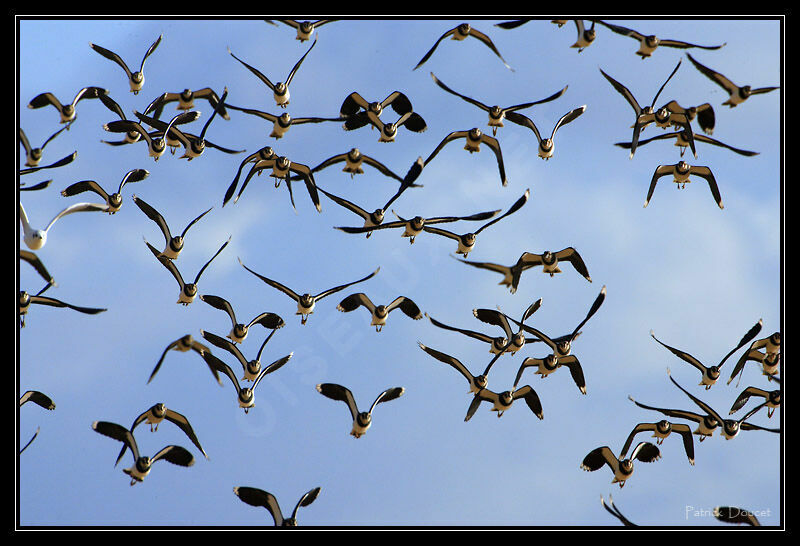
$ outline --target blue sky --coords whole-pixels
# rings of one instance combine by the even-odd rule
[[[716,435],[696,445],[696,466],[689,466],[677,437],[665,440],[659,462],[638,465],[622,491],[607,468],[587,474],[578,467],[588,451],[606,444],[618,453],[633,426],[662,418],[630,403],[628,394],[649,405],[695,410],[692,403],[667,380],[666,367],[682,385],[723,413],[746,386],[772,387],[751,363],[737,388],[722,381],[707,392],[699,387],[699,373],[650,339],[649,332],[706,362],[717,362],[760,317],[763,337],[781,328],[781,92],[755,96],[733,110],[722,106],[726,93],[694,68],[681,50],[662,47],[641,61],[635,41],[598,26],[596,42],[580,53],[569,47],[577,37],[572,22],[560,28],[543,19],[506,31],[493,25],[501,20],[342,20],[319,28],[319,39],[290,84],[292,117],[334,117],[352,90],[373,101],[402,90],[429,127],[419,134],[402,129],[394,143],[382,143],[368,127],[346,133],[338,122],[295,126],[280,140],[269,138],[271,123],[238,111],[214,119],[206,136],[215,143],[250,153],[265,145],[310,168],[355,146],[402,176],[418,156],[427,157],[450,131],[488,128],[486,113],[436,87],[429,72],[455,90],[489,104],[509,105],[541,99],[568,85],[562,98],[524,111],[546,135],[565,112],[587,104],[584,115],[558,130],[554,158],[539,160],[532,131],[508,122],[498,132],[509,183],[501,187],[492,151],[468,154],[459,140],[444,148],[392,208],[403,217],[469,214],[508,207],[529,188],[530,200],[521,210],[483,232],[468,259],[512,265],[522,253],[576,247],[591,272],[590,284],[567,265],[553,279],[536,268],[525,272],[516,295],[499,285],[499,275],[455,263],[455,241],[424,232],[412,246],[395,230],[381,230],[368,239],[331,228],[363,225],[358,217],[321,195],[322,213],[316,213],[302,184],[295,184],[295,214],[283,183],[276,190],[268,173],[253,179],[240,201],[222,207],[222,198],[243,157],[210,149],[190,163],[168,153],[154,163],[142,143],[110,148],[101,125],[116,118],[98,101],[81,101],[76,122],[46,147],[44,165],[78,150],[73,164],[21,177],[27,184],[53,178],[47,190],[19,194],[33,225],[42,227],[63,208],[98,196],[61,197],[60,191],[76,181],[91,179],[112,190],[130,169],[146,168],[151,176],[125,188],[118,214],[80,213],[58,220],[38,254],[59,285],[45,294],[78,305],[109,309],[95,316],[39,306],[30,311],[18,338],[18,396],[30,389],[46,392],[58,406],[52,413],[28,403],[19,410],[20,446],[41,426],[38,438],[18,460],[18,523],[25,526],[270,525],[270,515],[235,498],[233,486],[257,487],[274,493],[287,515],[303,493],[319,485],[320,497],[297,515],[301,526],[617,526],[598,501],[611,492],[620,511],[640,525],[717,525],[689,510],[729,505],[770,512],[758,519],[771,526],[780,524],[782,447],[779,434],[746,431],[730,442]],[[21,20],[19,24],[19,123],[35,146],[60,127],[54,108],[27,109],[30,99],[48,90],[65,102],[87,84],[104,87],[130,118],[162,93],[211,87],[234,105],[281,114],[266,86],[227,53],[227,49],[279,82],[308,48],[288,26],[255,20],[108,20]],[[573,347],[584,368],[588,394],[582,397],[564,369],[543,380],[529,370],[523,378],[541,397],[545,420],[539,421],[521,401],[498,420],[485,403],[467,424],[462,420],[471,399],[461,375],[418,349],[417,341],[454,356],[478,374],[491,358],[484,344],[394,312],[381,333],[376,333],[364,308],[344,315],[335,305],[350,293],[362,291],[379,304],[404,294],[444,324],[497,334],[472,316],[471,309],[499,307],[516,318],[538,297],[544,303],[528,323],[556,336],[573,330],[605,284],[608,296]],[[293,351],[293,360],[258,385],[255,408],[245,415],[228,380],[216,386],[198,354],[170,352],[154,381],[145,383],[166,345],[186,334],[229,333],[229,318],[198,299],[188,307],[177,305],[178,285],[142,242],[163,246],[161,231],[132,202],[134,193],[160,211],[175,232],[212,205],[214,209],[191,229],[177,267],[190,279],[230,236],[230,243],[199,280],[199,291],[230,300],[240,321],[266,310],[280,314],[287,323],[269,342],[261,360],[267,363]],[[641,146],[633,159],[613,143],[631,139],[632,109],[601,75],[600,67],[647,105],[680,58],[682,64],[657,103],[713,104],[717,120],[713,138],[761,154],[748,158],[700,142],[690,163],[712,167],[726,208],[717,208],[702,178],[676,192],[669,177],[661,180],[647,209],[641,207],[654,169],[680,160],[677,148],[664,141]],[[702,44],[727,44],[717,51],[689,50],[696,59],[740,84],[782,84],[780,20],[611,20],[642,32]],[[126,426],[157,401],[187,416],[210,458],[205,460],[179,429],[166,422],[152,435],[144,424],[134,431],[143,455],[175,442],[197,457],[191,469],[159,462],[143,483],[128,487],[129,455],[114,469],[119,444],[90,430],[93,420],[109,420]],[[338,164],[316,174],[317,185],[373,211],[395,193],[398,184],[369,167],[352,180]],[[354,440],[346,405],[323,397],[313,387],[323,381],[348,386],[363,409],[386,387],[405,386],[403,397],[377,407],[369,433]],[[236,258],[252,269],[302,292],[316,293],[382,269],[373,279],[323,299],[303,327],[293,301],[244,270]],[[134,97],[121,68],[90,49],[90,42],[106,47],[136,67],[148,46],[163,33],[162,43],[145,64],[145,89]],[[489,35],[514,72],[477,40],[443,40],[422,68],[411,70],[440,36],[463,21]],[[506,390],[525,356],[545,357],[540,346],[498,360],[490,376],[490,389]],[[19,288],[35,292],[43,284],[34,269],[19,265]],[[266,335],[256,326],[240,349],[251,359]],[[761,412],[752,422],[777,428],[783,419],[780,411],[770,420]],[[189,126],[197,134],[213,110],[200,100],[201,119]],[[212,347],[212,352],[240,372],[233,356]],[[463,222],[446,226],[463,233],[473,226]],[[739,352],[722,369],[726,379]],[[651,125],[641,138],[661,132]]]

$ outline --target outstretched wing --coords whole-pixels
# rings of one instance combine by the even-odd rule
[[[566,261],[572,264],[575,269],[590,282],[592,281],[587,268],[579,253],[572,247],[568,247],[556,253],[556,258],[560,261]]]
[[[86,314],[97,314],[108,310],[105,308],[92,308],[77,306],[52,298],[44,296],[30,296],[30,304],[39,304],[57,307],[65,307]]]
[[[131,71],[121,57],[117,54],[103,47],[90,42],[90,47],[104,57],[114,62],[123,68],[129,78],[131,77]]]
[[[344,312],[350,312],[358,308],[359,306],[363,306],[368,309],[370,313],[374,313],[375,307],[369,298],[363,293],[356,293],[348,296],[341,301],[337,306],[337,310]]]
[[[647,207],[656,187],[656,184],[661,177],[668,175],[673,173],[674,167],[673,165],[659,165],[654,172],[648,191],[645,202],[644,203],[644,207]]]
[[[287,295],[296,301],[299,301],[299,295],[292,290],[277,281],[270,279],[259,274],[250,269],[239,259],[240,265],[267,284],[279,290]]]
[[[505,60],[500,53],[489,37],[485,34],[471,27],[469,34],[482,42],[493,51],[508,69],[512,71],[515,71]]]
[[[180,428],[207,459],[209,458],[201,445],[196,435],[187,418],[181,414],[170,409],[166,409],[165,419],[175,424]]]
[[[724,420],[716,411],[707,404],[698,398],[693,395],[677,383],[671,375],[671,374],[668,368],[668,374],[672,382],[682,391],[699,407],[705,411],[709,415],[716,419],[718,423],[722,424]]]
[[[96,421],[92,423],[92,429],[103,435],[124,443],[131,451],[135,460],[139,460],[139,453],[137,444],[131,432],[121,425],[115,423],[104,421]]]
[[[255,68],[240,59],[233,54],[229,47],[228,51],[232,57],[238,61],[249,70],[274,92],[275,90],[275,86],[265,75]]]
[[[56,168],[72,163],[77,156],[77,151],[70,154],[51,164],[43,166],[39,166],[22,169],[18,172],[21,175],[29,174],[41,170],[45,169]]]
[[[195,461],[193,456],[189,451],[182,447],[177,445],[170,445],[165,447],[152,457],[151,462],[152,463],[162,459],[178,466],[189,467],[193,465]]]
[[[210,259],[206,263],[200,270],[195,278],[194,283],[197,284],[202,274],[205,270],[211,263],[224,249],[230,242],[231,238],[229,238]]]
[[[585,112],[586,105],[584,105],[574,109],[562,116],[559,120],[555,125],[551,135],[551,139],[555,137],[557,130],[562,126],[573,121]]]
[[[284,520],[278,503],[276,498],[270,493],[257,488],[239,486],[233,488],[234,493],[245,503],[253,506],[266,508],[272,516],[276,526],[281,526]]]
[[[365,281],[373,277],[380,271],[380,266],[377,269],[365,277],[355,281],[345,284],[334,287],[322,292],[314,297],[315,301],[321,299],[329,295],[337,292],[352,285],[360,283]]]
[[[50,397],[38,391],[30,390],[25,392],[19,400],[19,407],[30,401],[48,410],[54,410],[56,406],[55,405]]]
[[[634,449],[631,454],[631,459],[635,459],[647,463],[654,462],[661,458],[660,450],[657,446],[649,442],[640,442]]]
[[[442,82],[431,72],[431,76],[436,84],[441,88],[447,92],[458,97],[467,102],[474,105],[483,110],[488,112],[490,108],[486,105],[479,101],[470,97],[463,95],[451,89]]]
[[[416,65],[413,70],[415,70],[418,68],[428,60],[438,46],[441,41],[447,37],[451,35],[456,31],[457,27],[452,29],[451,29],[443,34],[435,43],[431,48]]]
[[[620,458],[625,458],[634,438],[638,433],[646,431],[654,431],[657,427],[657,423],[638,423],[630,433],[620,453]]]
[[[755,338],[755,336],[759,333],[763,326],[763,319],[759,319],[759,320],[742,338],[735,348],[725,355],[718,366],[721,367],[722,365],[730,356]]]
[[[402,387],[395,387],[384,390],[382,393],[380,393],[371,406],[368,413],[372,413],[377,404],[387,402],[395,399],[400,397],[404,393],[405,389]]]
[[[316,386],[316,388],[322,395],[334,400],[345,402],[349,409],[353,420],[357,419],[358,411],[356,403],[350,390],[340,385],[331,383],[321,383]]]
[[[765,398],[769,398],[769,392],[759,388],[751,386],[740,393],[731,407],[729,414],[733,414],[744,406],[749,400],[751,396],[759,396]]]
[[[433,357],[442,362],[449,365],[463,375],[471,385],[474,385],[475,377],[469,371],[464,364],[463,364],[457,359],[449,355],[426,346],[420,342],[418,342],[419,347]]]
[[[228,339],[216,335],[210,332],[207,332],[201,329],[201,333],[202,337],[214,345],[229,352],[234,356],[235,356],[245,370],[247,366],[248,362],[247,360],[236,345]]]
[[[306,57],[310,52],[313,48],[317,42],[319,34],[318,33],[315,37],[314,41],[304,55],[300,59],[293,67],[286,78],[285,85],[289,85],[295,74]]]
[[[316,499],[321,491],[321,487],[316,487],[303,495],[298,502],[295,507],[292,513],[292,519],[296,519],[297,512],[300,507],[305,507],[313,503]]]
[[[235,326],[237,322],[236,320],[235,313],[230,303],[223,298],[213,295],[199,295],[200,299],[206,303],[219,310],[226,312],[230,318],[233,325]]]
[[[619,462],[617,458],[608,446],[603,446],[594,449],[585,456],[580,466],[583,470],[590,471],[594,471],[598,470],[607,464],[616,475],[616,473]]]
[[[481,333],[449,326],[445,324],[440,322],[426,314],[429,319],[431,323],[438,327],[449,330],[458,332],[478,340],[488,343],[493,343],[494,339],[490,336]]]
[[[414,320],[420,320],[423,316],[421,311],[417,305],[409,298],[404,296],[399,296],[389,304],[386,308],[387,313],[391,312],[394,309],[399,307],[402,312]]]
[[[519,210],[523,206],[525,205],[530,195],[530,190],[526,188],[526,192],[503,214],[493,219],[479,228],[479,229],[475,231],[475,235],[479,234],[480,232],[489,227],[495,223]]]
[[[145,53],[142,59],[140,66],[140,71],[142,71],[146,60],[156,49],[160,43],[164,35],[160,35],[148,49]]]
[[[724,208],[720,192],[714,176],[710,168],[706,166],[691,166],[691,173],[704,179],[708,182],[710,190],[715,201],[721,210]]]
[[[667,345],[662,342],[655,337],[654,333],[655,332],[651,330],[650,334],[652,338],[682,360],[690,364],[696,368],[704,374],[707,368],[698,360],[690,354],[680,350]]]

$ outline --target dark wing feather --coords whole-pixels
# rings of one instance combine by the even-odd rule
[[[233,488],[234,493],[245,503],[253,506],[266,508],[272,516],[276,526],[281,526],[284,520],[277,500],[272,494],[257,488],[240,486]]]

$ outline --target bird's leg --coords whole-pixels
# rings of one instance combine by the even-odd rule
[[[301,324],[304,325],[305,325],[309,315],[301,314]]]

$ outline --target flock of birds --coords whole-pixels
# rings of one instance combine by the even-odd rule
[[[446,145],[458,140],[470,154],[488,147],[495,156],[500,185],[508,185],[498,133],[506,121],[532,130],[540,159],[553,158],[556,132],[579,119],[588,106],[570,107],[548,133],[519,111],[561,98],[568,86],[541,99],[505,107],[488,105],[450,87],[430,72],[435,86],[487,113],[492,136],[479,127],[449,132],[429,155],[417,158],[402,175],[355,148],[310,167],[280,154],[270,143],[244,157],[219,201],[234,207],[252,178],[267,170],[277,188],[283,183],[295,208],[292,182],[302,181],[316,211],[322,212],[322,197],[358,216],[364,225],[334,227],[344,233],[369,237],[381,230],[394,230],[412,243],[424,232],[452,239],[461,263],[503,275],[499,284],[516,293],[524,271],[541,266],[541,273],[553,278],[567,264],[591,284],[588,266],[574,247],[538,253],[525,251],[512,266],[466,260],[480,233],[522,209],[531,197],[530,188],[504,210],[468,211],[456,216],[402,217],[390,207],[408,191],[428,191],[419,183],[426,169]],[[276,82],[228,48],[231,57],[254,76],[253,86],[264,84],[283,113],[277,114],[227,103],[228,89],[164,92],[156,81],[145,82],[145,61],[157,54],[163,35],[148,46],[138,66],[131,68],[119,54],[91,42],[90,49],[121,68],[133,95],[150,91],[154,99],[128,114],[104,87],[84,87],[67,103],[44,91],[29,101],[29,109],[55,108],[59,118],[41,119],[42,126],[57,121],[62,125],[39,147],[33,147],[20,126],[19,140],[25,151],[25,168],[20,169],[20,192],[47,190],[52,180],[28,186],[25,175],[65,166],[75,160],[78,152],[42,167],[45,147],[77,121],[77,110],[90,100],[101,102],[112,118],[101,127],[119,140],[103,140],[110,146],[142,147],[142,155],[158,161],[168,150],[191,162],[211,149],[233,156],[247,152],[212,143],[206,137],[215,119],[230,120],[233,112],[260,118],[273,125],[269,137],[277,141],[287,136],[292,125],[337,122],[350,132],[370,125],[384,144],[402,137],[400,127],[418,133],[427,130],[427,122],[404,93],[396,90],[381,100],[365,98],[355,91],[344,98],[338,116],[293,118],[285,111],[290,104],[289,86],[317,45],[315,30],[333,20],[307,21],[279,20],[295,29],[297,41],[311,43],[282,82]],[[166,343],[146,382],[150,383],[173,351],[197,353],[220,386],[227,375],[245,414],[255,405],[255,389],[265,377],[291,362],[291,352],[266,365],[260,360],[269,340],[288,323],[275,312],[262,312],[248,321],[239,321],[233,305],[222,296],[200,292],[201,276],[225,250],[232,239],[225,239],[193,277],[179,264],[189,230],[214,209],[199,212],[180,232],[153,206],[127,188],[149,177],[148,169],[137,168],[125,173],[116,188],[104,187],[92,179],[73,183],[60,192],[64,198],[91,193],[103,202],[78,202],[65,207],[42,229],[34,228],[20,199],[19,210],[23,244],[18,253],[46,282],[40,291],[19,290],[20,328],[34,305],[67,308],[85,314],[100,314],[107,309],[79,306],[44,294],[57,283],[35,251],[44,250],[50,230],[67,215],[80,212],[118,213],[128,196],[147,220],[153,222],[164,236],[163,246],[144,241],[153,257],[153,270],[166,269],[178,285],[177,303],[188,307],[198,300],[228,315],[232,329],[224,336],[201,329],[201,340],[189,334]],[[544,409],[535,388],[523,380],[532,373],[544,378],[565,366],[581,395],[588,395],[582,364],[573,352],[573,344],[605,301],[607,289],[603,286],[584,317],[570,333],[554,335],[529,324],[543,300],[533,301],[517,320],[497,309],[475,308],[473,316],[488,326],[483,332],[446,324],[427,314],[408,295],[370,297],[359,287],[380,273],[380,267],[357,280],[343,279],[334,287],[307,287],[298,282],[268,277],[239,260],[242,269],[293,301],[302,327],[326,297],[338,294],[336,309],[346,314],[364,308],[377,332],[381,332],[394,309],[416,321],[426,317],[432,325],[487,344],[491,356],[480,376],[448,352],[417,343],[425,354],[451,367],[467,380],[471,397],[463,420],[468,421],[483,405],[501,417],[520,398],[538,419],[544,419]],[[671,382],[688,397],[695,411],[647,405],[631,398],[637,406],[664,415],[664,419],[634,424],[620,452],[603,445],[586,454],[579,466],[588,472],[608,467],[620,489],[632,475],[635,461],[651,463],[662,457],[658,446],[674,432],[680,435],[689,464],[695,464],[695,436],[699,443],[718,430],[727,441],[744,431],[781,431],[747,421],[763,410],[770,418],[781,403],[780,370],[781,332],[759,338],[763,324],[760,319],[716,365],[706,365],[684,350],[667,345],[650,333],[656,342],[700,372],[700,385],[710,390],[721,376],[721,366],[743,348],[727,382],[740,378],[746,363],[757,363],[775,389],[750,386],[741,391],[729,411],[731,415],[744,409],[751,399],[759,401],[737,419],[727,418],[669,376]],[[688,147],[696,158],[696,143],[721,146],[743,156],[757,155],[710,138],[715,124],[714,106],[709,103],[684,108],[672,99],[656,109],[659,97],[682,63],[682,58],[647,106],[639,103],[627,86],[600,70],[610,85],[633,109],[631,140],[616,144],[634,154],[637,148],[655,140],[673,140],[682,155]],[[122,444],[116,465],[129,449],[131,465],[123,470],[132,485],[143,482],[159,459],[185,468],[196,461],[191,451],[179,445],[168,445],[150,457],[140,451],[134,433],[143,422],[154,432],[165,419],[178,427],[204,457],[208,457],[188,418],[160,402],[138,415],[129,427],[99,419],[90,425],[95,432]],[[383,206],[372,212],[316,184],[321,172],[340,163],[351,177],[363,174],[365,164],[396,183],[398,188]],[[573,47],[581,52],[596,40],[596,25],[639,41],[637,55],[646,60],[658,47],[717,50],[726,44],[700,45],[652,36],[599,20],[553,20],[559,27],[572,21],[578,33]],[[335,383],[318,383],[315,388],[323,397],[346,404],[351,421],[350,434],[356,439],[368,432],[377,405],[398,399],[406,392],[403,386],[386,387],[371,403],[358,405],[350,389]],[[267,509],[278,526],[297,525],[297,511],[318,499],[320,486],[302,496],[287,519],[271,492],[238,484],[232,490],[243,503]],[[719,208],[723,208],[720,189],[710,168],[681,161],[656,167],[643,206],[647,206],[661,177],[671,177],[680,189],[694,176],[705,179]],[[740,86],[686,53],[691,65],[729,93],[724,105],[734,108],[750,97],[779,88]],[[412,70],[420,69],[445,40],[477,39],[491,50],[509,70],[513,70],[487,34],[465,23],[443,33]],[[497,361],[528,346],[540,352],[521,361],[513,385],[505,390],[490,387],[490,372]],[[736,507],[719,507],[714,514],[721,521],[758,525],[757,518]],[[57,407],[47,394],[29,389],[18,403],[32,402],[51,411]],[[261,344],[253,360],[243,354],[242,344],[251,332]],[[625,525],[633,525],[612,502],[601,498],[602,506]],[[641,131],[650,124],[675,131],[642,140]],[[494,25],[507,32],[529,22],[526,18]],[[480,222],[470,231],[441,227],[458,222]],[[651,433],[657,442],[635,441],[641,433]],[[174,103],[179,113],[164,117],[166,107]],[[195,134],[190,132],[202,117],[206,120]],[[24,452],[36,438],[35,434],[19,452]],[[397,220],[385,219],[390,210]]]

